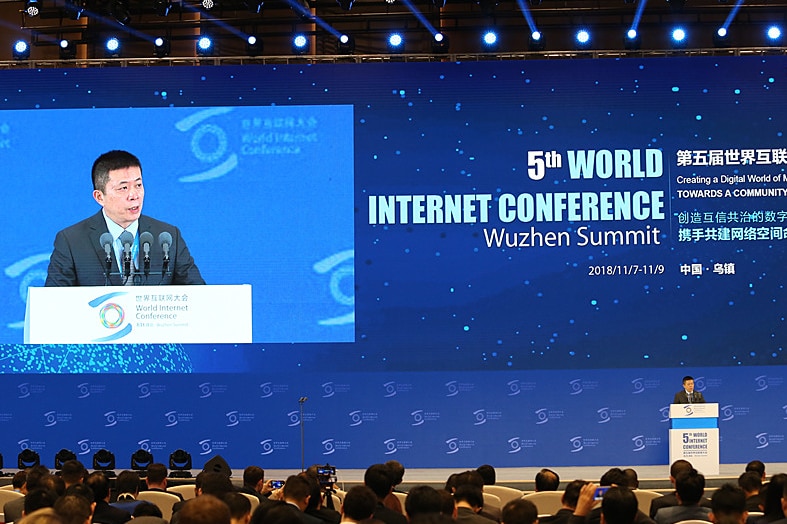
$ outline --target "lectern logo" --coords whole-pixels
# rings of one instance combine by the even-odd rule
[[[126,292],[114,292],[98,296],[87,303],[92,308],[97,309],[99,321],[104,328],[110,331],[110,334],[103,337],[99,337],[93,340],[95,342],[103,342],[116,341],[126,336],[132,331],[132,327],[131,323],[126,321],[126,317],[124,309],[119,304],[110,301],[114,298],[126,295]]]

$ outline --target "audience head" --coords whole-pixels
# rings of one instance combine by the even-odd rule
[[[437,491],[441,500],[441,504],[440,513],[445,516],[449,517],[453,519],[456,515],[456,501],[451,493],[443,489]]]
[[[628,487],[628,478],[621,468],[615,467],[606,471],[601,477],[599,483],[602,486],[614,486]]]
[[[496,481],[496,471],[494,467],[488,464],[480,465],[476,470],[481,476],[485,485],[495,485]]]
[[[110,484],[108,479],[104,473],[100,471],[96,471],[87,476],[84,484],[91,489],[96,502],[101,500],[108,501],[110,494]]]
[[[454,487],[457,488],[462,485],[469,484],[476,486],[483,489],[484,483],[482,476],[475,470],[467,470],[456,475],[454,482]]]
[[[372,490],[377,496],[381,500],[387,496],[392,490],[394,486],[390,468],[383,464],[375,464],[366,469],[364,476],[364,484]]]
[[[132,512],[132,516],[135,518],[146,516],[162,518],[163,514],[160,508],[156,504],[150,503],[142,503],[135,506]]]
[[[80,495],[73,495],[65,495],[57,499],[54,505],[54,510],[61,518],[65,524],[90,524],[92,512],[91,504],[87,499]]]
[[[66,486],[70,486],[74,484],[81,483],[86,475],[87,471],[83,464],[77,460],[68,460],[63,463],[60,473],[61,478],[65,481]]]
[[[147,471],[146,482],[149,487],[154,486],[160,486],[165,484],[168,475],[168,471],[166,465],[162,463],[153,463],[148,466]]]
[[[542,491],[557,491],[560,483],[559,475],[555,472],[547,468],[543,468],[535,475],[535,491],[539,492]]]
[[[25,486],[27,473],[26,470],[19,470],[12,478],[12,488],[17,491],[21,490]]]
[[[244,495],[237,492],[230,492],[225,495],[223,499],[224,503],[229,507],[232,524],[244,524],[248,523],[251,517],[251,501]]]
[[[49,489],[55,492],[58,496],[62,496],[65,492],[66,488],[65,483],[60,476],[54,475],[49,474],[39,479],[37,486],[38,488]],[[31,490],[28,486],[28,492]]]
[[[762,477],[757,471],[748,471],[741,474],[738,479],[738,486],[748,495],[757,494],[762,486]]]
[[[305,476],[292,475],[286,479],[282,492],[284,500],[296,504],[302,511],[305,510],[311,496],[311,485]]]
[[[68,487],[65,492],[65,495],[77,495],[81,496],[87,500],[92,505],[95,501],[95,497],[93,491],[89,487],[82,483],[78,483]]]
[[[455,524],[454,519],[441,513],[429,513],[427,514],[422,514],[417,516],[414,520],[410,521],[410,524]],[[371,521],[378,524],[381,521]]]
[[[302,524],[301,520],[295,511],[285,505],[260,505],[254,512],[251,517],[250,524]]]
[[[64,524],[62,518],[51,507],[48,507],[40,509],[28,514],[19,521],[19,524]]]
[[[779,473],[771,477],[770,482],[766,483],[763,487],[761,494],[763,498],[763,511],[765,516],[769,521],[783,519],[785,516],[782,504],[783,491],[787,485],[787,474]]]
[[[342,507],[342,513],[345,519],[357,522],[365,520],[371,517],[377,505],[378,499],[377,495],[367,486],[358,485],[351,488],[346,492]]]
[[[505,504],[501,513],[501,524],[535,524],[538,520],[538,511],[534,503],[528,500],[520,498],[512,500]]]
[[[727,483],[716,490],[711,497],[711,513],[708,517],[716,524],[741,524],[745,523],[747,514],[746,509],[746,495],[743,489],[732,484]]]
[[[424,485],[420,485],[410,489],[405,500],[405,511],[410,521],[417,515],[428,513],[440,513],[442,506],[442,500],[439,492],[430,486]]]
[[[394,487],[402,483],[405,472],[405,467],[399,462],[395,460],[388,460],[384,465],[389,468],[390,474]]]
[[[257,490],[261,482],[264,482],[264,471],[262,467],[251,465],[246,467],[243,474],[243,482],[244,486]]]
[[[638,503],[636,497],[632,491],[626,487],[611,487],[603,497],[601,505],[601,524],[631,524],[635,521],[638,509]]]
[[[443,489],[449,493],[453,493],[456,487],[456,480],[459,474],[457,473],[454,473],[450,474],[446,481],[445,488]]]
[[[748,463],[745,468],[745,472],[753,471],[759,474],[762,480],[765,480],[766,476],[765,469],[765,465],[762,461],[758,460],[753,460]]]
[[[563,506],[570,509],[576,509],[581,489],[584,485],[588,484],[588,481],[580,480],[574,480],[567,485],[561,499]]]
[[[140,477],[136,471],[124,470],[116,477],[115,486],[118,495],[128,494],[136,497],[139,491]]]
[[[42,465],[31,467],[27,472],[26,481],[26,488],[28,492],[43,486],[42,483],[43,479],[50,476],[50,472],[48,468]]]
[[[179,524],[231,524],[231,518],[230,509],[224,502],[212,495],[208,494],[203,495],[186,501],[179,513]]]
[[[201,482],[201,495],[212,495],[218,498],[222,498],[226,493],[234,491],[234,487],[231,480],[226,474],[217,472],[203,472]]]
[[[460,506],[464,503],[475,509],[483,508],[483,493],[482,488],[476,485],[468,483],[458,485],[454,494],[454,498],[458,506]]]
[[[24,499],[24,514],[28,515],[40,509],[53,507],[55,502],[59,495],[52,490],[40,488],[29,492],[28,492]]]
[[[637,471],[631,468],[627,468],[623,470],[623,471],[627,478],[627,486],[630,489],[638,489],[639,485],[638,476]]]
[[[682,506],[690,506],[698,504],[704,492],[705,482],[705,477],[695,469],[680,473],[675,482],[677,496]]]
[[[310,496],[305,510],[310,511],[319,509],[322,501],[322,495],[321,488],[317,479],[317,478],[306,472],[301,472],[298,476],[304,479],[308,482],[310,490]]]

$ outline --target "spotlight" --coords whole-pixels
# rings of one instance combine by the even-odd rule
[[[263,44],[262,39],[255,35],[249,35],[246,39],[246,51],[249,56],[258,56],[262,52],[263,48]]]
[[[444,8],[446,4],[446,0],[432,0],[432,4],[437,8],[440,9]]]
[[[729,47],[729,33],[726,27],[720,27],[715,31],[713,38],[713,43],[715,47]]]
[[[263,0],[244,0],[243,3],[247,10],[249,12],[253,14],[258,14],[261,12],[264,2]]]
[[[65,0],[64,6],[65,10],[69,15],[72,20],[79,20],[84,13],[86,6],[86,0]]]
[[[337,4],[339,5],[342,10],[347,11],[351,10],[353,6],[354,0],[337,0]]]
[[[169,476],[172,478],[191,478],[192,460],[191,455],[183,449],[178,449],[169,456],[169,468],[171,471]]]
[[[352,54],[355,49],[355,39],[351,35],[343,34],[338,38],[337,45],[337,50],[339,54]]]
[[[680,48],[685,48],[687,44],[687,36],[686,31],[682,28],[675,28],[671,34],[672,46],[677,49]]]
[[[102,471],[106,474],[110,473],[112,474],[107,476],[114,476],[114,471],[116,464],[114,454],[106,449],[99,449],[93,456],[93,469],[96,470]]]
[[[624,40],[624,47],[629,50],[636,50],[640,49],[641,43],[641,39],[639,34],[637,30],[632,28],[627,31]]]
[[[153,49],[155,57],[162,58],[168,56],[170,52],[170,42],[167,38],[159,36],[154,39],[153,44]]]
[[[105,46],[105,53],[106,57],[111,58],[116,58],[120,56],[121,49],[120,40],[116,37],[111,37],[106,41]]]
[[[132,470],[142,471],[146,471],[149,465],[154,462],[154,458],[152,454],[148,451],[143,449],[139,449],[132,454],[131,458],[131,462],[130,466]]]
[[[771,26],[766,30],[766,35],[769,40],[769,45],[779,45],[782,38],[782,30],[777,26]]]
[[[167,17],[172,7],[172,3],[171,0],[154,0],[154,9],[157,16],[163,17]]]
[[[433,39],[431,44],[432,52],[435,53],[441,53],[439,54],[447,53],[449,49],[449,39],[445,34],[438,32],[433,35]]]
[[[19,40],[13,44],[12,51],[13,58],[16,60],[27,60],[30,55],[30,45],[27,41]]]
[[[215,0],[202,0],[201,3],[202,7],[206,10],[210,10],[214,8],[216,4]]]
[[[55,456],[54,461],[54,465],[56,470],[61,470],[64,463],[70,460],[77,460],[76,454],[72,451],[64,448],[59,451]]]
[[[545,48],[545,39],[543,34],[540,31],[536,30],[531,33],[529,38],[528,45],[528,49],[531,51],[543,51]]]
[[[40,15],[40,4],[38,0],[26,0],[25,4],[25,8],[24,10],[26,15],[30,17],[34,17]]]
[[[19,470],[35,467],[40,465],[40,455],[35,451],[28,448],[21,451],[18,455],[18,468]]]
[[[293,38],[292,43],[292,50],[294,54],[299,55],[303,55],[309,53],[309,41],[307,37],[302,34],[298,34]]]
[[[482,41],[484,46],[490,51],[496,49],[499,43],[499,39],[497,33],[491,30],[484,32],[482,37]]]
[[[577,49],[582,50],[588,49],[592,46],[591,41],[590,33],[585,29],[581,29],[576,33],[575,38],[575,45]]]
[[[126,0],[113,0],[110,4],[109,13],[118,23],[125,26],[129,24],[131,20],[131,17],[128,5]]]
[[[404,40],[401,34],[397,33],[392,33],[394,34],[389,35],[387,42],[387,47],[390,53],[402,53],[404,50]]]
[[[196,43],[196,52],[198,56],[209,56],[213,54],[214,50],[214,45],[213,40],[209,37],[204,35],[199,37]]]

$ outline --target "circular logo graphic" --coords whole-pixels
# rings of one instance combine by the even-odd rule
[[[105,328],[114,329],[122,325],[125,318],[125,313],[123,309],[120,305],[113,303],[107,303],[99,310],[99,317],[102,324]]]

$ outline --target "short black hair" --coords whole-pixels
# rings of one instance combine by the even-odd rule
[[[110,493],[110,484],[108,479],[102,471],[95,471],[86,477],[85,483],[93,492],[96,501],[100,500],[104,500],[108,498]]]
[[[572,509],[575,509],[577,505],[581,489],[584,485],[588,484],[588,481],[582,480],[574,480],[567,485],[562,496],[561,501],[564,505]]]
[[[533,524],[538,518],[538,511],[534,503],[526,499],[519,498],[510,501],[503,506],[501,513],[501,520],[502,524]]]
[[[137,167],[141,168],[140,160],[134,155],[126,151],[118,150],[113,150],[100,155],[94,162],[91,170],[93,186],[94,190],[98,190],[105,194],[110,171],[132,167]]]
[[[613,467],[608,470],[601,476],[600,481],[600,486],[610,486],[615,485],[619,486],[628,487],[628,478],[621,468]]]
[[[394,486],[390,468],[383,464],[375,464],[370,466],[367,469],[364,475],[364,484],[370,488],[376,494],[379,499],[382,499],[388,495],[393,487]]]
[[[705,484],[705,477],[693,468],[690,471],[681,473],[676,479],[676,492],[680,499],[682,505],[687,506],[698,504],[704,492]]]
[[[496,481],[496,471],[493,465],[485,464],[480,466],[475,470],[482,476],[485,485],[495,485]]]
[[[762,477],[758,472],[754,471],[747,471],[738,476],[738,486],[742,488],[746,492],[753,492],[758,491],[762,486]]]
[[[694,381],[694,378],[691,376],[688,375],[683,377],[682,382],[684,385],[688,380]]]
[[[351,488],[346,492],[343,503],[342,508],[343,513],[352,520],[361,521],[370,518],[374,512],[378,502],[378,497],[369,487],[362,485],[358,485]]]
[[[746,472],[751,471],[757,472],[761,477],[765,475],[765,465],[762,461],[758,460],[752,460],[746,465],[745,470]]]
[[[236,519],[241,519],[246,515],[251,513],[251,502],[247,496],[237,492],[229,492],[224,495],[223,500],[228,506],[230,510],[231,518]]]
[[[167,478],[168,472],[166,465],[162,463],[153,463],[148,466],[147,471],[147,479],[148,483],[160,484]]]
[[[601,505],[601,511],[607,524],[632,524],[635,520],[638,509],[638,504],[637,499],[633,492],[625,487],[611,487],[603,497]]]
[[[53,507],[58,495],[52,490],[40,488],[28,493],[24,498],[24,513],[27,515],[39,509],[47,507]]]
[[[244,469],[243,477],[243,481],[244,485],[253,487],[257,485],[259,481],[264,480],[264,469],[259,466],[251,465]]]
[[[543,468],[535,475],[535,485],[536,491],[557,491],[560,483],[559,475],[555,472],[547,468]]]
[[[405,500],[405,511],[407,515],[411,520],[417,515],[428,513],[440,513],[442,505],[442,499],[438,491],[430,486],[424,485],[419,485],[410,489]]]
[[[742,515],[746,510],[746,496],[744,491],[740,487],[727,483],[717,489],[713,494],[711,498],[711,503],[712,513],[717,517],[728,515]]]
[[[483,492],[481,487],[467,483],[466,484],[458,485],[454,494],[454,499],[458,502],[464,501],[473,507],[482,508],[484,503],[483,498]]]

